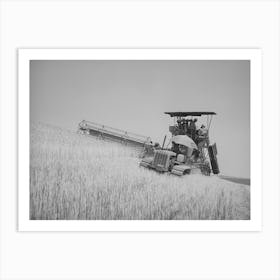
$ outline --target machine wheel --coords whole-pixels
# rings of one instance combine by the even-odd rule
[[[184,170],[182,175],[189,175],[191,170],[189,169],[185,169],[187,170]]]
[[[209,163],[205,163],[207,164],[203,164],[200,169],[201,169],[202,174],[207,175],[205,176],[210,176],[211,172],[211,169]]]

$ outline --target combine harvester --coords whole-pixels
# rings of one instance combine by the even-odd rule
[[[211,112],[166,112],[170,117],[174,118],[174,125],[168,128],[172,135],[170,141],[172,148],[164,148],[166,136],[161,148],[158,143],[154,147],[150,137],[144,136],[130,132],[114,128],[100,124],[83,120],[79,125],[78,132],[84,135],[90,135],[102,139],[116,142],[136,148],[141,152],[141,159],[140,166],[155,170],[162,173],[168,172],[168,173],[180,176],[188,174],[194,174],[198,173],[206,175],[219,174],[219,170],[217,158],[217,151],[216,144],[210,145],[209,134],[212,118],[217,113]],[[196,118],[206,116],[206,124],[197,129]]]
[[[171,132],[172,136],[170,140],[172,146],[170,149],[164,148],[164,143],[160,149],[156,150],[154,155],[144,157],[140,163],[141,166],[155,170],[162,173],[168,172],[172,174],[180,176],[188,174],[205,174],[203,175],[219,174],[219,170],[217,158],[217,151],[216,144],[210,145],[209,132],[213,115],[217,114],[214,112],[167,112],[164,114],[167,114],[174,118],[174,125],[169,127],[169,131]],[[198,117],[202,117],[206,115],[206,124],[197,129],[197,125]]]
[[[114,128],[100,124],[84,120],[79,123],[78,132],[79,133],[84,135],[88,135],[96,137],[100,139],[112,141],[116,142],[136,148],[143,152],[144,147],[149,150],[152,150],[151,138],[149,137],[122,130]]]

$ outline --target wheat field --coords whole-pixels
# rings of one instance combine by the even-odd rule
[[[62,129],[37,123],[31,125],[30,136],[30,219],[51,220],[133,220],[164,220],[233,219],[245,220],[250,219],[250,187],[225,181],[215,176],[208,177],[201,175],[190,175],[182,177],[177,177],[173,175],[161,174],[139,167],[139,150],[116,143],[101,140],[88,136],[81,135]]]

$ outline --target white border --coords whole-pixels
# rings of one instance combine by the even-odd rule
[[[19,139],[18,140],[18,173],[18,192],[19,196],[18,217],[18,230],[21,231],[262,231],[262,158],[259,152],[262,146],[262,129],[259,128],[262,121],[262,94],[261,49],[18,49],[18,99],[19,103],[18,124]],[[81,221],[45,221],[29,220],[29,72],[30,60],[41,60],[251,60],[251,78],[250,82],[251,94],[251,219],[243,221],[208,221],[136,221],[97,221],[93,220]]]

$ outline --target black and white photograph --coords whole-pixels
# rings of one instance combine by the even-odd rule
[[[151,1],[88,1],[68,0],[58,1],[2,0],[0,4],[0,62],[0,128],[1,132],[0,197],[0,279],[11,280],[78,280],[121,280],[187,280],[234,280],[280,280],[279,222],[280,108],[279,82],[280,59],[280,2],[263,0]]]
[[[250,60],[190,60],[43,60],[30,60],[30,155],[29,220],[250,220]]]

